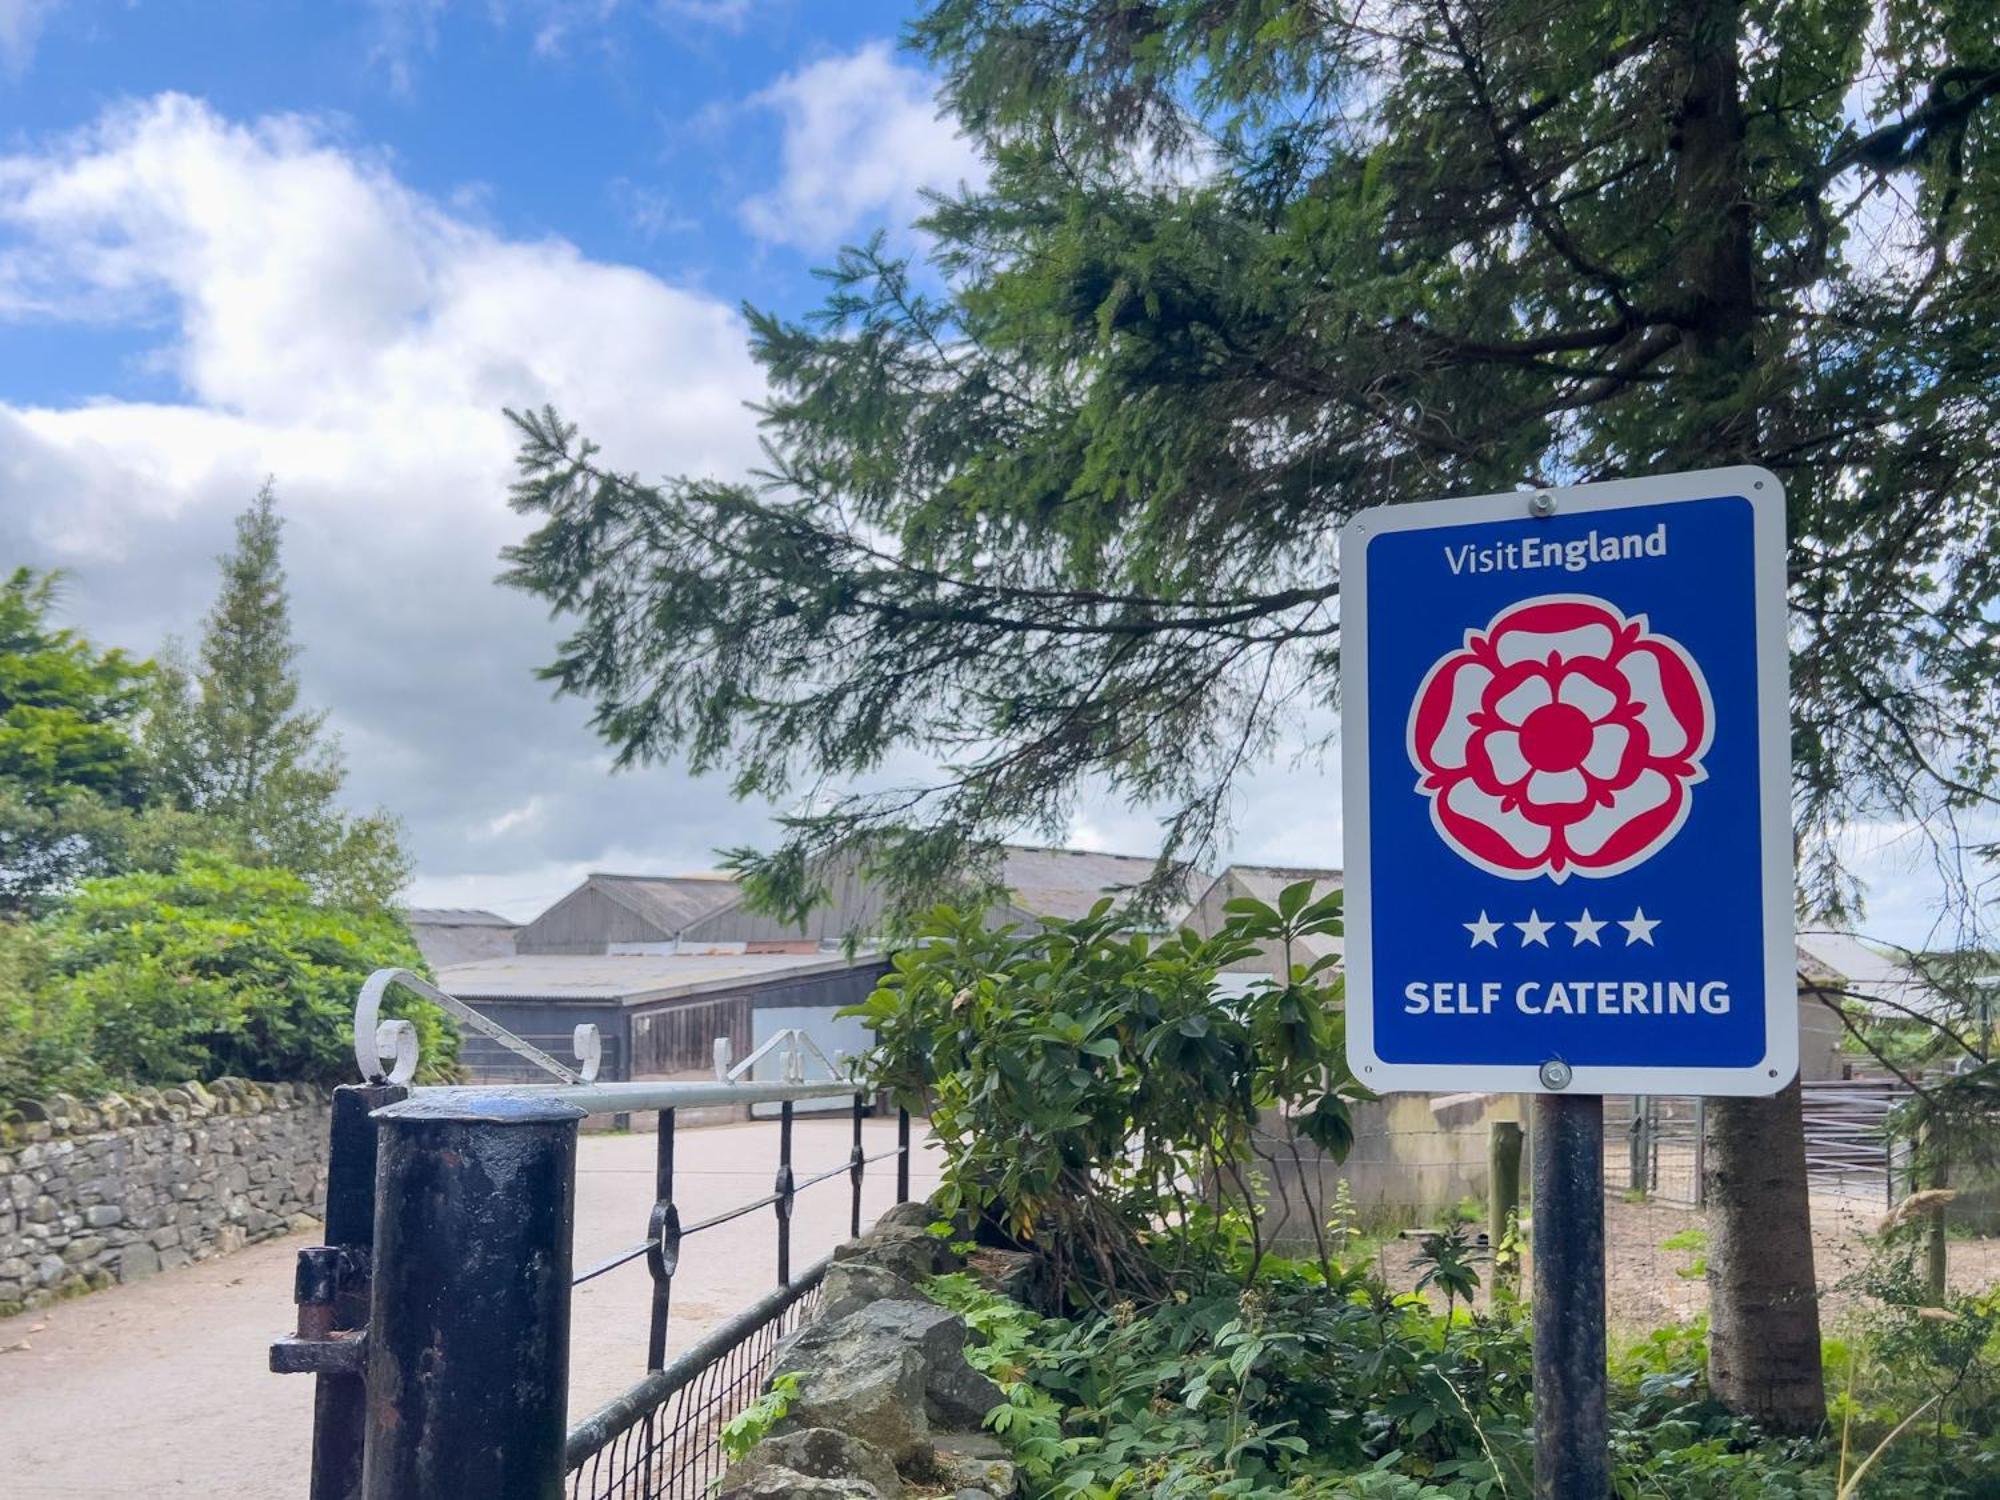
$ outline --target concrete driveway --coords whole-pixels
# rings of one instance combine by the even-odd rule
[[[296,1250],[317,1238],[303,1234],[0,1322],[0,1500],[198,1496],[222,1500],[304,1500],[313,1381],[267,1373],[267,1345],[292,1323],[291,1284]],[[773,1211],[764,1209],[688,1240],[673,1294],[669,1357],[775,1283],[776,1247]],[[572,1421],[643,1375],[650,1284],[642,1259],[578,1288],[573,1301]],[[652,1197],[653,1138],[587,1134],[580,1143],[575,1262],[583,1268],[643,1240]],[[677,1199],[688,1222],[767,1194],[776,1168],[777,1127],[765,1121],[682,1130],[677,1141]],[[850,1196],[844,1175],[799,1195],[793,1220],[793,1265],[803,1268],[847,1235]],[[795,1171],[802,1178],[841,1164],[851,1145],[850,1120],[805,1117],[795,1126]],[[864,1191],[864,1224],[894,1201],[894,1162],[871,1165]],[[894,1146],[895,1121],[866,1121],[865,1146],[870,1155]],[[912,1194],[925,1196],[938,1182],[934,1164],[920,1154],[912,1170]]]

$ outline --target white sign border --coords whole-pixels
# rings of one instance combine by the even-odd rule
[[[1789,649],[1787,637],[1785,497],[1781,481],[1760,466],[1738,466],[1654,477],[1377,507],[1354,516],[1340,532],[1342,707],[1346,1008],[1348,1060],[1360,1084],[1376,1092],[1522,1092],[1594,1095],[1672,1093],[1717,1096],[1760,1096],[1779,1092],[1798,1072],[1798,1013],[1790,794]],[[1459,524],[1597,512],[1736,496],[1752,505],[1754,620],[1761,827],[1766,1056],[1749,1067],[1673,1067],[1573,1065],[1571,1080],[1559,1091],[1546,1086],[1538,1064],[1407,1064],[1384,1061],[1375,1051],[1373,1004],[1366,547],[1378,535]]]

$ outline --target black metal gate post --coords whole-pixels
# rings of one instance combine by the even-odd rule
[[[1607,1411],[1603,1125],[1602,1098],[1590,1095],[1536,1095],[1533,1176],[1533,1309],[1535,1428],[1535,1494],[1538,1500],[1604,1500],[1610,1493]]]
[[[360,1500],[366,1399],[359,1362],[365,1346],[357,1334],[365,1327],[369,1310],[370,1256],[374,1233],[376,1130],[371,1111],[404,1099],[409,1091],[400,1084],[337,1086],[331,1102],[324,1244],[300,1250],[295,1280],[298,1327],[296,1336],[278,1341],[271,1350],[271,1368],[279,1373],[313,1373],[316,1377],[310,1483],[312,1500]]]
[[[455,1089],[431,1091],[380,1111],[373,1285],[367,1352],[368,1413],[363,1492],[367,1500],[557,1500],[564,1488],[575,1152],[581,1108],[554,1100]]]

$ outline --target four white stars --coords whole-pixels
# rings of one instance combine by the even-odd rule
[[[1560,922],[1572,931],[1571,946],[1603,946],[1599,935],[1606,926],[1616,925],[1626,930],[1625,947],[1640,943],[1653,947],[1653,932],[1661,920],[1646,917],[1642,907],[1637,907],[1631,919],[1602,920],[1593,918],[1586,907],[1578,919]],[[1532,909],[1525,920],[1508,923],[1490,919],[1483,908],[1476,921],[1461,924],[1470,934],[1470,946],[1500,947],[1496,937],[1504,926],[1512,926],[1521,933],[1519,946],[1550,946],[1546,935],[1558,923],[1541,919],[1537,910]]]

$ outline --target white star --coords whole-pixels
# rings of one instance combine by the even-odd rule
[[[1522,932],[1521,946],[1525,947],[1533,943],[1548,948],[1546,935],[1553,923],[1539,919],[1537,911],[1531,909],[1529,917],[1524,921],[1511,924]]]
[[[1573,931],[1572,946],[1579,946],[1586,943],[1596,946],[1601,946],[1598,934],[1608,922],[1593,919],[1586,907],[1578,920],[1563,923]]]
[[[1462,924],[1471,934],[1471,946],[1476,947],[1482,945],[1497,947],[1496,933],[1503,924],[1489,920],[1482,907],[1477,922]]]
[[[1635,916],[1629,920],[1620,920],[1617,925],[1623,927],[1627,933],[1626,946],[1641,942],[1653,946],[1652,930],[1660,924],[1659,919],[1647,919],[1641,907],[1635,909]]]

